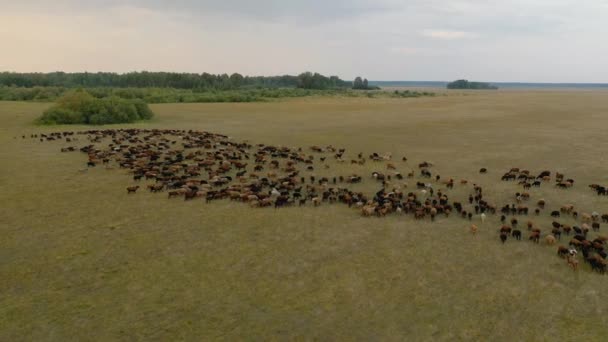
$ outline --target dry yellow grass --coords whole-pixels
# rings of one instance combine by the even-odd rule
[[[124,188],[133,183],[125,171],[97,168],[81,174],[85,159],[80,153],[59,153],[64,143],[45,143],[19,138],[22,134],[84,127],[36,127],[31,124],[47,104],[0,103],[0,201],[0,340],[358,340],[603,340],[608,334],[608,277],[592,273],[586,265],[575,274],[555,254],[555,247],[511,241],[501,245],[497,235],[498,219],[491,216],[472,236],[469,222],[454,218],[418,223],[410,217],[364,218],[342,205],[283,209],[250,209],[245,205],[223,201],[211,203],[175,201],[143,191],[128,197]],[[397,160],[407,155],[409,163],[396,162],[399,171],[406,172],[424,160],[432,161],[441,177],[465,178],[483,185],[487,196],[502,205],[521,187],[499,181],[501,173],[512,167],[559,171],[576,180],[575,188],[563,191],[547,186],[531,190],[532,201],[545,197],[550,209],[569,202],[589,212],[608,213],[608,199],[595,196],[586,186],[591,183],[607,184],[605,147],[608,143],[608,91],[546,92],[499,91],[483,93],[451,93],[446,97],[395,100],[307,98],[274,103],[155,105],[156,120],[138,127],[199,129],[228,134],[236,139],[291,146],[330,145],[347,148],[347,154],[391,151]],[[378,190],[368,175],[384,166],[368,162],[365,166],[335,165],[317,175],[358,173],[364,176],[363,191]],[[546,231],[551,221],[546,215],[534,220]],[[457,185],[451,199],[461,198],[469,192]],[[476,174],[480,167],[488,167],[488,175]]]

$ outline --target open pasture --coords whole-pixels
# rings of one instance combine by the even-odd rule
[[[370,176],[375,171],[387,173],[386,162],[351,164],[358,154],[392,153],[395,169],[405,175],[415,169],[415,179],[392,180],[392,185],[401,184],[403,192],[416,191],[416,181],[430,182],[442,189],[440,181],[419,178],[418,162],[433,162],[432,173],[456,180],[449,200],[465,202],[475,182],[483,187],[484,196],[498,206],[515,202],[515,193],[525,191],[515,182],[501,182],[500,177],[514,166],[536,174],[547,169],[575,180],[573,187],[559,190],[552,182],[526,190],[532,197],[526,204],[533,209],[541,197],[547,203],[540,215],[517,216],[525,236],[522,242],[509,238],[503,246],[498,237],[500,212],[482,222],[475,215],[472,222],[455,216],[415,221],[411,216],[362,217],[359,211],[341,204],[280,208],[252,208],[236,201],[173,200],[145,191],[146,180],[135,183],[130,173],[117,167],[109,170],[100,165],[85,171],[87,156],[79,152],[60,153],[60,147],[86,145],[83,137],[77,142],[42,142],[28,137],[35,133],[86,129],[90,127],[35,127],[31,123],[48,105],[0,102],[0,182],[2,189],[0,252],[0,340],[87,340],[95,330],[95,339],[311,339],[454,340],[458,339],[539,340],[586,338],[599,341],[608,334],[608,280],[583,263],[575,273],[556,254],[556,246],[530,243],[524,222],[531,220],[547,235],[551,229],[550,212],[570,203],[581,212],[608,213],[608,197],[595,195],[588,184],[608,185],[605,149],[608,143],[608,93],[600,91],[536,92],[495,92],[482,93],[460,92],[434,98],[404,99],[345,99],[307,98],[271,103],[154,105],[154,122],[119,127],[201,130],[229,135],[234,140],[302,148],[308,154],[310,145],[344,147],[346,163],[340,164],[328,158],[329,169],[301,170],[302,177],[362,175],[363,182],[352,187],[373,196],[382,186]],[[581,225],[580,220],[567,216],[556,219],[564,224]],[[136,194],[126,194],[126,186],[143,185]],[[479,227],[476,235],[470,233],[471,222]],[[608,226],[602,225],[599,234],[608,234]],[[562,236],[561,244],[566,245],[570,237]]]

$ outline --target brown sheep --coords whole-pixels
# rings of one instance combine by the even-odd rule
[[[504,226],[501,226],[500,231],[501,233],[505,232],[504,233],[510,234],[512,229],[511,227],[507,225],[502,225]]]
[[[528,239],[536,243],[539,243],[540,239],[540,232],[538,231],[533,231]]]
[[[563,246],[558,246],[557,253],[557,255],[563,258],[567,256],[569,253],[569,249]]]
[[[578,265],[578,261],[575,256],[569,255],[567,258],[567,262],[570,267],[572,267],[573,271],[577,271]]]
[[[321,203],[321,198],[319,197],[315,197],[311,200],[312,202],[315,207],[320,205]]]
[[[545,205],[545,201],[544,199],[540,199],[537,203],[537,206],[542,209],[544,209]]]
[[[556,242],[556,238],[552,235],[548,235],[545,237],[545,241],[547,245],[554,245]]]
[[[175,190],[173,190],[168,192],[168,198],[174,197],[177,196],[184,195],[186,192],[186,190],[182,188]]]
[[[425,213],[424,209],[420,209],[416,210],[416,211],[414,215],[415,219],[423,219],[425,217]]]
[[[478,229],[478,227],[474,224],[472,224],[470,229],[471,233],[475,235],[477,233]]]
[[[128,194],[132,193],[136,193],[136,191],[141,187],[139,186],[131,186],[126,188]]]
[[[564,213],[570,214],[574,209],[574,205],[570,204],[565,204],[567,205],[563,205],[560,209],[561,212]]]

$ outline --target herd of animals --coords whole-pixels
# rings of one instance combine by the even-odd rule
[[[574,271],[578,269],[578,253],[582,254],[582,260],[598,273],[605,274],[608,265],[606,247],[608,236],[599,234],[601,224],[608,223],[608,214],[579,212],[573,204],[564,204],[553,210],[546,209],[546,200],[538,199],[534,206],[530,204],[532,187],[552,186],[565,191],[574,186],[575,181],[558,172],[543,171],[535,175],[528,170],[513,168],[502,175],[501,181],[516,183],[523,190],[514,194],[510,203],[498,204],[485,197],[482,186],[463,179],[444,178],[434,172],[433,164],[427,161],[418,164],[418,171],[409,170],[405,175],[398,172],[398,166],[408,162],[406,157],[395,158],[389,153],[355,154],[347,158],[346,149],[329,146],[311,146],[307,148],[293,148],[234,141],[225,135],[193,130],[131,129],[108,129],[29,135],[41,141],[59,141],[73,144],[85,142],[83,146],[61,147],[62,152],[81,152],[87,155],[87,167],[78,171],[85,172],[92,167],[118,168],[130,171],[135,184],[126,188],[127,194],[134,194],[144,188],[153,193],[164,193],[166,198],[173,200],[180,198],[186,201],[201,199],[207,202],[224,199],[246,203],[252,207],[316,206],[341,202],[364,216],[409,215],[415,219],[435,221],[439,217],[456,217],[470,221],[470,233],[475,234],[490,215],[500,217],[498,239],[503,245],[509,240],[521,240],[524,233],[532,243],[553,245],[565,238],[569,240],[567,247],[561,244],[557,248],[557,255],[563,258]],[[329,173],[330,165],[372,163],[380,170],[368,176],[353,174],[324,177],[314,176],[318,171]],[[373,195],[353,190],[359,182],[376,182],[380,190]],[[550,229],[542,229],[529,217],[550,215],[554,221]],[[454,200],[449,197],[454,186],[468,189],[469,195],[461,200]],[[588,187],[599,196],[608,196],[607,186],[593,184]],[[575,221],[576,225],[566,224],[558,221],[566,217]],[[479,175],[488,174],[487,168],[480,168]],[[144,187],[138,183],[148,181]]]

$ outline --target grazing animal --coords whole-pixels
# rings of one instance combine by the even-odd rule
[[[558,246],[557,253],[557,255],[563,258],[565,258],[568,254],[569,256],[570,251],[569,249],[563,246]]]
[[[592,221],[592,216],[590,214],[586,213],[582,213],[581,216],[581,221],[585,223],[591,223]]]
[[[312,202],[315,207],[319,206],[321,202],[321,199],[319,197],[315,197],[311,199]]]
[[[556,242],[556,238],[552,235],[548,235],[545,237],[545,241],[547,245],[554,245]]]
[[[567,260],[566,258],[568,265],[574,270],[572,271],[577,271],[578,267],[578,261],[576,257],[571,255],[568,255]]]
[[[141,187],[139,186],[130,186],[128,187],[127,188],[127,192],[128,194],[132,193],[136,193],[136,191]]]
[[[540,232],[538,231],[533,231],[528,239],[538,244],[540,241]]]
[[[503,244],[506,242],[507,238],[507,234],[503,232],[504,233],[500,233],[500,239]]]
[[[470,228],[472,234],[476,234],[478,230],[478,229],[477,225],[473,224],[472,224]]]
[[[520,240],[521,240],[522,233],[521,231],[516,229],[512,231],[512,235],[515,239],[519,241]]]

